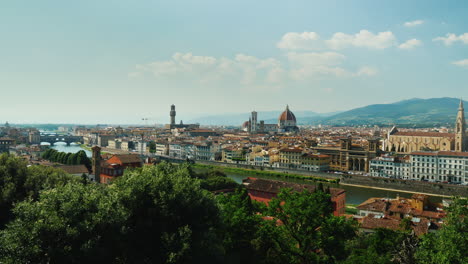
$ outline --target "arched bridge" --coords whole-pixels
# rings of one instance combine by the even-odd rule
[[[50,143],[51,146],[55,144],[57,142],[64,142],[68,144],[66,145],[70,145],[72,143],[79,143],[83,144],[84,143],[83,138],[82,136],[74,136],[56,135],[41,135],[40,137],[40,141],[42,142],[46,142]]]

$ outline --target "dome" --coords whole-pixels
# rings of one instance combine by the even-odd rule
[[[246,121],[242,124],[242,128],[247,128],[250,124],[250,122],[249,121]]]
[[[294,114],[290,111],[288,106],[286,106],[286,110],[279,116],[278,120],[281,121],[291,121],[296,122],[296,118]]]

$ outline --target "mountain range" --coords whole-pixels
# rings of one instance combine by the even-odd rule
[[[378,125],[389,126],[393,125],[412,126],[452,126],[455,121],[460,99],[445,97],[443,98],[435,98],[425,99],[415,98],[388,104],[375,104],[357,108],[342,112],[322,113],[318,113],[311,111],[293,111],[296,117],[298,125],[316,125],[320,124],[345,126],[352,125]],[[199,123],[202,125],[230,125],[239,126],[249,119],[250,113],[240,113],[238,114],[213,115],[196,118],[189,121],[191,123]],[[276,123],[278,117],[282,111],[258,111],[258,120],[263,120],[267,123]]]

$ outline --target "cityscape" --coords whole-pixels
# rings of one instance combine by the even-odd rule
[[[0,263],[405,263],[468,263],[468,136],[465,113],[468,55],[467,4],[451,2],[417,1],[400,6],[396,2],[294,1],[288,4],[268,3],[241,3],[205,1],[198,3],[166,3],[162,1],[82,3],[54,5],[52,0],[43,5],[44,14],[38,15],[35,4],[9,3],[0,19],[15,24],[16,35],[0,27],[6,38],[5,62],[0,62],[0,82],[4,96],[0,118]],[[20,49],[29,49],[30,65],[20,55]],[[271,24],[275,15],[285,21],[276,27]],[[17,18],[21,11],[27,16],[25,20]],[[327,17],[318,7],[331,12]]]

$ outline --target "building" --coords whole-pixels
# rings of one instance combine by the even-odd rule
[[[143,163],[139,155],[131,154],[117,154],[106,160],[101,161],[100,176],[100,183],[108,183],[117,177],[122,176],[126,168],[135,168],[142,167]]]
[[[410,179],[415,180],[421,180],[435,182],[448,182],[468,184],[468,152],[442,151],[436,152],[413,152],[410,156],[411,170]]]
[[[278,118],[278,124],[267,124],[262,120],[258,122],[258,117],[256,111],[252,111],[249,120],[244,122],[242,126],[243,130],[252,134],[262,133],[277,132],[298,132],[299,130],[297,126],[296,118],[294,114],[289,110],[289,106],[286,106],[286,110],[282,112]]]
[[[463,101],[460,100],[455,126],[455,133],[424,132],[416,131],[409,131],[403,132],[394,127],[388,132],[387,138],[384,143],[383,150],[388,152],[403,153],[409,153],[419,151],[467,151],[468,143],[467,145],[466,128]]]
[[[301,192],[304,190],[308,190],[314,192],[316,188],[314,185],[301,184],[256,178],[249,177],[243,180],[243,184],[246,188],[251,199],[268,204],[271,199],[277,196],[281,189],[288,188],[294,191]],[[344,189],[334,188],[330,188],[331,199],[333,208],[333,215],[338,216],[345,214],[346,191]]]
[[[352,138],[350,137],[340,139],[340,147],[312,147],[314,152],[330,156],[330,170],[342,171],[369,172],[369,165],[371,160],[378,156],[380,156],[379,141],[378,139],[368,139],[368,145],[363,147],[361,146],[352,144]]]
[[[4,153],[4,152],[8,153],[9,151],[10,146],[12,146],[14,144],[15,140],[8,138],[0,138],[0,153]]]
[[[165,127],[167,129],[184,128],[195,129],[199,129],[200,125],[198,124],[183,124],[183,122],[181,119],[180,124],[176,124],[175,120],[176,116],[176,109],[174,103],[172,106],[171,104],[170,117],[170,124],[166,124]]]
[[[300,148],[284,148],[279,150],[279,167],[291,169],[305,170],[310,171],[325,171],[329,170],[330,158],[332,158],[328,155],[313,153],[306,153]]]
[[[41,142],[40,132],[37,130],[33,130],[28,133],[28,138],[29,144],[40,144]]]
[[[369,172],[370,176],[379,177],[393,178],[404,179],[409,179],[411,171],[411,164],[408,156],[404,157],[390,156],[382,156],[371,160],[370,163]]]
[[[278,121],[278,132],[296,132],[299,130],[297,126],[297,123],[295,115],[289,110],[289,106],[287,104],[285,111],[279,116]]]
[[[438,224],[443,223],[443,219],[446,215],[442,205],[430,202],[427,195],[419,194],[413,194],[412,198],[407,198],[397,197],[396,199],[382,198],[371,198],[356,207],[358,210],[358,220],[360,223],[360,229],[366,232],[374,232],[374,229],[381,228],[386,228],[394,230],[402,230],[401,219],[410,219],[410,227],[415,231],[416,235],[421,235],[438,228]]]

